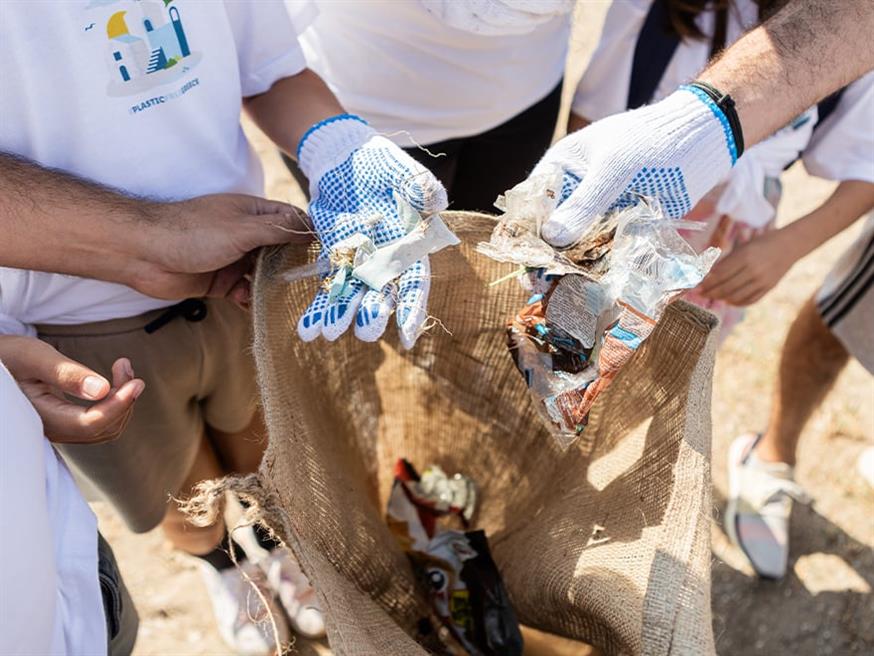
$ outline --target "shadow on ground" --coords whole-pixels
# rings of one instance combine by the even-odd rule
[[[787,577],[779,582],[760,580],[731,566],[724,560],[714,556],[712,575],[713,619],[718,654],[757,654],[802,656],[836,654],[874,654],[874,551],[848,534],[810,506],[795,505],[793,512],[790,537],[791,551]],[[714,490],[714,501],[720,509],[724,507],[724,499]],[[724,535],[715,530],[714,543],[724,540]],[[820,567],[807,567],[815,560]]]

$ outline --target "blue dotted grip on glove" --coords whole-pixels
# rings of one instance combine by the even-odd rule
[[[378,135],[359,117],[342,115],[322,121],[304,135],[298,149],[301,164],[311,181],[310,216],[323,247],[318,258],[328,264],[327,282],[298,322],[298,333],[306,341],[322,336],[329,340],[336,339],[354,323],[356,337],[373,342],[383,334],[392,312],[397,308],[396,318],[403,345],[408,348],[414,343],[425,317],[430,275],[427,260],[417,262],[381,289],[371,289],[350,274],[355,251],[346,240],[367,238],[377,250],[405,236],[410,226],[399,210],[399,204],[407,204],[419,212],[430,213],[446,207],[446,191],[433,175],[394,144]],[[321,146],[327,155],[312,150]],[[312,176],[307,168],[317,170]]]
[[[634,177],[622,195],[609,207],[609,211],[619,210],[636,205],[642,197],[659,198],[665,215],[678,218],[683,216],[692,210],[691,201],[684,182],[682,171],[677,166],[667,168],[643,168]],[[558,206],[568,199],[581,181],[581,177],[564,169],[561,191]]]

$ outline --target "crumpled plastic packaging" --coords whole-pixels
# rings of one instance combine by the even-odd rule
[[[459,473],[449,476],[438,465],[431,465],[423,471],[420,479],[416,485],[417,494],[422,498],[433,502],[436,509],[441,512],[454,513],[460,514],[467,523],[471,521],[475,510],[477,497],[475,483],[469,478]]]
[[[600,393],[608,387],[656,325],[668,304],[703,279],[719,256],[719,249],[709,248],[699,254],[677,233],[678,229],[696,229],[695,223],[665,219],[657,203],[643,199],[636,205],[600,218],[582,239],[568,249],[557,250],[538,237],[540,226],[557,204],[556,193],[557,177],[544,176],[527,181],[505,194],[505,211],[488,244],[481,244],[477,250],[493,258],[525,266],[533,295],[508,326],[508,346],[518,369],[523,375],[540,413],[560,447],[568,449],[585,429],[590,409]]]
[[[415,262],[450,246],[459,245],[459,240],[444,222],[440,214],[436,213],[424,217],[401,197],[396,197],[395,203],[399,216],[405,227],[405,235],[378,248],[367,234],[358,232],[335,244],[328,258],[320,258],[315,262],[284,272],[283,277],[286,281],[291,282],[316,275],[327,276],[324,286],[329,292],[329,300],[333,301],[345,292],[347,284],[355,277],[372,289],[381,290],[389,282],[397,278]],[[377,214],[373,219],[380,220],[381,216]]]
[[[607,215],[596,220],[579,242],[567,249],[558,250],[540,238],[540,228],[558,204],[562,191],[563,173],[559,167],[552,172],[530,177],[499,197],[495,206],[504,212],[489,241],[478,244],[477,251],[495,260],[511,263],[530,269],[544,269],[554,276],[573,272],[599,276],[605,271],[606,255],[609,251],[617,224],[615,215]]]
[[[459,474],[449,477],[438,467],[432,465],[420,476],[408,461],[401,459],[395,465],[395,477],[388,504],[387,520],[391,530],[408,555],[415,569],[427,586],[432,607],[441,621],[465,652],[460,652],[447,645],[444,654],[468,653],[472,656],[521,656],[523,643],[517,619],[496,566],[491,557],[484,531],[446,529],[438,525],[438,521],[456,516],[466,530],[475,508],[475,487],[472,480]]]

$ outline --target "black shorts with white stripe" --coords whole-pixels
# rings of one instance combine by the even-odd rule
[[[874,234],[868,240],[856,264],[849,272],[842,282],[835,287],[830,293],[819,300],[817,306],[824,321],[829,328],[833,328],[841,319],[849,313],[874,283]]]

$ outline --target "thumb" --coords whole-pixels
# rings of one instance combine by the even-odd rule
[[[440,180],[428,169],[396,146],[392,145],[392,149],[399,151],[395,154],[396,162],[391,166],[387,166],[382,173],[387,176],[387,184],[410,205],[426,215],[445,210],[449,204],[446,189]]]
[[[412,202],[414,206],[421,206],[421,212],[428,215],[445,210],[448,205],[448,197],[446,189],[440,180],[429,170],[422,167],[421,171],[416,172],[410,179],[410,184],[402,185],[401,193],[407,196],[408,202]],[[412,188],[417,188],[415,195],[409,193]]]
[[[247,206],[246,208],[249,213],[256,215],[279,214],[294,214],[302,210],[289,203],[267,199],[259,196],[246,196]]]
[[[244,250],[249,251],[265,246],[293,243],[307,244],[313,241],[315,234],[308,216],[305,211],[291,205],[260,199],[255,212],[246,217],[241,224],[241,230],[245,230],[245,239]]]
[[[620,194],[623,189],[612,183],[605,185],[603,179],[598,180],[590,173],[584,177],[571,195],[558,207],[554,210],[547,221],[542,225],[541,232],[542,237],[553,246],[560,247],[570,246],[579,240],[599,216],[603,215]]]
[[[212,281],[206,295],[207,297],[216,298],[226,298],[241,282],[245,280],[245,276],[251,274],[254,266],[254,258],[252,253],[250,253],[233,263],[217,271],[213,274]]]
[[[59,389],[66,394],[87,400],[98,400],[104,398],[109,392],[111,387],[108,380],[88,367],[66,357],[47,344],[42,343],[45,348],[40,348],[30,359],[27,378],[32,378],[51,385]]]

